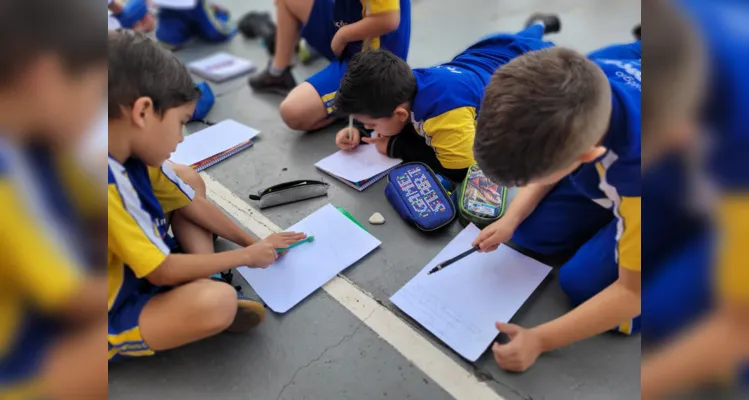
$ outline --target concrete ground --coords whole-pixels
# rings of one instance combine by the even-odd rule
[[[499,370],[488,351],[474,364],[465,362],[389,304],[388,298],[407,282],[462,228],[456,223],[435,235],[422,235],[399,219],[384,197],[382,180],[361,194],[316,170],[312,164],[335,151],[334,134],[340,124],[312,134],[291,131],[283,125],[278,114],[279,97],[252,94],[244,77],[213,86],[218,101],[208,118],[215,121],[231,118],[262,131],[255,146],[207,170],[208,175],[233,193],[232,199],[252,203],[247,196],[274,184],[295,179],[323,179],[332,184],[327,197],[275,208],[262,212],[272,223],[285,229],[328,202],[346,207],[352,215],[364,223],[373,212],[382,212],[388,223],[366,228],[383,243],[380,248],[344,272],[346,283],[373,297],[389,313],[407,322],[411,329],[427,338],[430,349],[397,345],[399,332],[376,331],[346,303],[321,289],[283,316],[270,313],[266,323],[250,335],[221,335],[174,351],[110,366],[110,399],[256,399],[260,400],[415,399],[434,400],[471,397],[455,380],[433,371],[468,371],[473,382],[491,387],[493,399],[639,399],[640,338],[606,334],[542,356],[530,370],[520,375]],[[587,52],[609,44],[631,41],[630,29],[640,20],[640,3],[636,0],[609,2],[594,0],[496,0],[430,1],[414,0],[410,60],[412,66],[428,66],[448,59],[480,37],[490,32],[519,30],[528,14],[535,11],[557,12],[562,20],[562,33],[548,37],[555,43]],[[511,322],[531,327],[561,315],[570,308],[553,275],[541,286]],[[253,60],[261,69],[269,58],[258,42],[237,37],[227,44],[209,46],[198,42],[176,54],[186,62],[223,50]],[[236,18],[251,10],[273,10],[272,0],[222,0]],[[295,74],[299,82],[326,64],[322,61],[312,66],[297,68]],[[203,128],[199,123],[189,129],[195,131]],[[220,243],[222,249],[231,245]]]

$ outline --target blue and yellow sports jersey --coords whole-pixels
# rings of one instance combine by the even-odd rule
[[[410,39],[410,0],[326,0],[333,2],[333,23],[336,31],[346,25],[355,23],[370,15],[389,12],[399,12],[401,16],[399,27],[394,31],[380,37],[374,37],[364,41],[348,43],[344,57],[348,59],[362,50],[384,48],[406,60]]]
[[[635,271],[641,271],[641,81],[641,60],[634,60],[595,59],[596,64],[604,71],[609,80],[612,91],[612,114],[609,129],[605,136],[602,144],[608,151],[593,163],[585,164],[571,175],[572,182],[582,193],[604,207],[612,209],[618,221],[616,238],[617,242],[617,260],[620,267]]]
[[[71,169],[74,165],[44,149],[36,148],[18,149],[0,140],[0,207],[4,211],[0,223],[0,322],[0,399],[34,387],[33,382],[48,347],[58,331],[56,316],[61,308],[66,306],[80,287],[86,266],[91,260],[84,232],[81,227],[87,213],[85,207],[75,196],[82,193],[72,193],[78,188],[83,191],[82,183],[70,181],[81,176]]]
[[[484,90],[493,74],[498,68],[524,53],[553,46],[554,44],[542,41],[543,27],[536,26],[531,28],[539,30],[536,38],[525,35],[500,34],[488,37],[470,47],[447,63],[433,67],[413,69],[417,84],[417,92],[412,104],[411,118],[415,129],[435,151],[438,159],[445,169],[463,169],[475,164],[473,154],[476,120],[483,97]]]
[[[115,311],[129,296],[137,292],[147,282],[144,278],[158,267],[171,252],[164,240],[168,230],[165,214],[188,205],[194,197],[194,190],[184,183],[166,163],[159,168],[149,167],[139,160],[132,158],[121,164],[110,157],[108,168],[108,309],[110,313]]]

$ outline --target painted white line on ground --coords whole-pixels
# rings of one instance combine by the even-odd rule
[[[324,290],[377,334],[452,396],[459,400],[505,400],[485,383],[478,380],[475,375],[465,369],[445,354],[411,326],[388,309],[377,302],[370,296],[346,279],[338,276],[323,286]],[[222,208],[253,233],[262,238],[283,230],[234,194],[220,183],[205,173],[200,173],[206,184],[208,198]]]

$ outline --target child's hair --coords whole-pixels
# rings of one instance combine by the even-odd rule
[[[145,34],[129,30],[117,30],[109,33],[108,43],[109,59],[108,88],[108,111],[110,119],[120,118],[123,108],[131,107],[139,97],[149,97],[153,102],[154,109],[161,117],[168,110],[197,100],[201,94],[200,90],[195,86],[187,69],[176,57]]]
[[[379,49],[359,53],[353,56],[349,63],[335,98],[335,107],[338,113],[343,115],[354,114],[363,114],[373,118],[381,118],[390,117],[399,105],[410,102],[416,94],[416,81],[410,66],[403,60],[387,50]]]
[[[513,60],[495,72],[486,88],[477,123],[474,147],[474,156],[485,174],[496,183],[508,185],[523,185],[534,179],[543,177],[569,166],[588,148],[599,141],[607,129],[610,116],[606,113],[610,104],[610,87],[602,70],[584,56],[572,50],[561,48],[550,48],[528,53]]]
[[[71,74],[79,73],[97,64],[105,65],[107,52],[106,43],[96,32],[103,32],[106,23],[101,16],[101,9],[90,0],[69,0],[61,1],[39,0],[2,0],[0,4],[0,76],[0,86],[11,82],[39,56],[45,54],[58,56],[63,67]]]

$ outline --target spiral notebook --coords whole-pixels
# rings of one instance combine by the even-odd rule
[[[393,159],[379,153],[374,145],[360,145],[354,149],[349,151],[340,150],[332,155],[327,157],[315,164],[316,167],[329,174],[342,182],[358,191],[362,191],[375,183],[386,175],[388,171],[403,162],[399,159]]]
[[[197,171],[201,171],[222,161],[254,145],[252,138],[258,135],[259,131],[229,119],[216,124],[186,137],[184,141],[180,144],[170,158],[171,162],[190,166]]]
[[[246,74],[253,72],[256,67],[250,60],[244,59],[224,52],[220,52],[211,56],[188,63],[187,66],[189,71],[205,79],[218,83]]]

